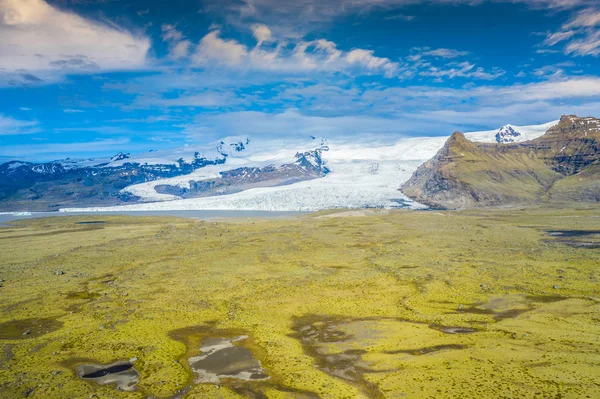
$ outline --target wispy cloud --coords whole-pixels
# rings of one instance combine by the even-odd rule
[[[0,114],[0,135],[18,135],[31,134],[36,133],[40,131],[39,125],[37,121],[29,121],[19,120],[9,117]]]
[[[549,47],[555,46],[561,43],[565,43],[563,51],[567,54],[575,56],[600,56],[600,8],[587,8],[578,12],[571,20],[564,24],[559,31],[548,34],[544,40],[543,45]]]
[[[490,71],[486,71],[481,67],[477,67],[476,65],[469,62],[462,62],[458,63],[450,63],[443,67],[430,66],[425,69],[420,71],[418,75],[432,77],[440,80],[444,78],[454,79],[455,78],[470,78],[484,80],[493,80],[504,75],[505,71],[499,68],[495,68]]]
[[[374,9],[381,10],[392,10],[414,5],[424,4],[433,5],[478,5],[486,1],[523,4],[532,8],[561,10],[577,8],[586,5],[594,4],[595,0],[374,0],[370,1],[354,0],[243,0],[204,0],[203,5],[203,10],[209,13],[225,15],[229,17],[230,22],[241,24],[248,21],[276,22],[286,30],[309,30],[311,26],[353,13],[364,13]]]
[[[129,139],[125,138],[116,139],[100,140],[80,142],[58,143],[33,144],[21,145],[9,145],[0,147],[0,157],[7,157],[26,160],[30,159],[39,160],[49,160],[64,157],[70,157],[82,154],[86,156],[102,153],[109,151],[117,151],[125,145],[129,143]]]
[[[164,107],[181,107],[204,108],[215,108],[236,106],[240,104],[241,99],[236,99],[236,95],[230,92],[224,91],[204,91],[191,94],[184,94],[177,97],[167,97],[155,94],[147,94],[138,96],[130,107],[131,108]]]
[[[384,20],[392,21],[395,20],[403,21],[407,22],[412,21],[416,19],[416,17],[412,15],[398,14],[394,15],[389,15],[385,17],[384,16]]]
[[[593,115],[600,107],[600,78],[594,77],[556,79],[544,82],[506,86],[482,86],[456,89],[419,86],[384,88],[368,88],[353,84],[343,87],[333,82],[329,85],[322,83],[301,85],[285,89],[273,100],[288,107],[270,112],[246,111],[229,112],[198,116],[193,123],[188,123],[183,131],[192,140],[204,140],[208,137],[215,138],[225,131],[229,134],[246,134],[263,137],[293,137],[313,135],[320,135],[331,138],[370,134],[379,135],[447,135],[453,131],[495,127],[509,123],[519,125],[538,124],[557,119],[563,114]]]
[[[433,49],[425,47],[427,48],[412,48],[413,53],[412,58],[415,59],[419,59],[425,57],[434,57],[450,59],[457,58],[469,55],[469,51],[462,51],[454,49],[442,48]]]
[[[467,60],[461,61],[457,58],[465,58],[470,55],[470,52],[455,49],[443,48],[416,47],[411,49],[407,61],[402,64],[403,76],[409,79],[415,76],[431,77],[439,81],[460,78],[486,80],[493,80],[502,76],[506,73],[503,69],[495,67],[490,70],[486,70]]]

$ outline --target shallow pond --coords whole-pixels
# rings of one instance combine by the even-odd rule
[[[546,233],[553,239],[546,242],[557,242],[575,248],[597,249],[600,248],[600,230],[547,230]]]
[[[249,337],[245,336],[240,336],[232,338],[208,338],[203,341],[200,349],[201,355],[187,359],[191,369],[196,375],[195,383],[210,383],[219,384],[221,379],[228,378],[249,381],[256,381],[265,380],[269,378],[262,366],[260,361],[255,358],[250,350],[242,346],[238,346]]]
[[[77,367],[77,372],[80,378],[86,380],[93,381],[101,385],[114,385],[118,390],[129,391],[134,390],[139,380],[139,373],[135,369],[133,363],[125,361],[120,361],[108,365],[96,364],[82,364]]]

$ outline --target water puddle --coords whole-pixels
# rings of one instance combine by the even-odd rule
[[[89,225],[100,224],[104,224],[107,222],[103,221],[83,221],[81,222],[77,222],[74,224],[81,225]]]
[[[434,324],[429,326],[432,329],[442,332],[446,334],[468,334],[475,333],[478,331],[476,330],[471,328],[461,327],[457,327],[443,326]]]
[[[244,347],[238,345],[247,339],[247,336],[242,335],[234,338],[208,338],[203,341],[200,347],[200,355],[188,359],[191,370],[196,374],[196,383],[208,383],[219,384],[223,378],[237,379],[248,381],[258,381],[265,380],[269,378],[262,366],[260,361],[255,358],[250,350]]]
[[[63,323],[53,318],[29,318],[31,319],[16,320],[7,322],[0,324],[0,340],[19,340],[36,338],[55,331],[59,329],[63,326]]]
[[[179,362],[188,370],[190,376],[185,386],[191,386],[195,383],[205,383],[222,385],[245,397],[254,398],[266,398],[265,390],[269,389],[284,392],[289,396],[299,399],[316,399],[320,397],[312,392],[288,387],[278,382],[279,378],[271,376],[267,373],[259,359],[263,356],[263,351],[244,330],[234,329],[220,329],[213,327],[217,322],[211,322],[206,325],[183,328],[171,331],[169,335],[172,339],[184,343],[187,351],[179,358]]]
[[[558,237],[563,237],[567,238],[576,237],[582,237],[591,236],[595,235],[600,236],[600,231],[592,230],[548,230],[548,235]]]
[[[468,345],[451,344],[449,345],[440,345],[410,350],[405,350],[387,351],[386,354],[405,354],[415,356],[420,356],[442,351],[447,350],[460,350],[468,348]]]
[[[458,313],[480,314],[493,316],[495,320],[499,321],[510,318],[514,318],[536,309],[536,305],[542,303],[550,303],[567,299],[560,296],[540,296],[520,294],[508,294],[510,295],[499,296],[491,298],[487,303],[483,303],[468,307],[459,309]]]
[[[139,381],[139,374],[131,362],[124,361],[120,361],[108,365],[96,364],[82,364],[77,367],[77,373],[81,379],[93,381],[101,385],[113,385],[118,389],[124,391],[133,391]]]
[[[545,240],[548,242],[557,242],[574,248],[591,249],[596,249],[600,248],[600,230],[547,230],[546,232],[548,236],[552,237],[552,240]]]

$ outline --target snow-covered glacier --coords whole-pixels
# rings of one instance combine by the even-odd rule
[[[418,166],[435,155],[448,138],[444,136],[402,138],[395,141],[370,137],[363,138],[355,137],[345,140],[337,139],[326,141],[312,137],[305,140],[248,140],[249,145],[243,151],[230,153],[227,163],[207,166],[186,175],[129,186],[125,190],[148,202],[111,207],[79,208],[60,209],[66,212],[101,211],[209,210],[303,211],[312,211],[335,208],[424,208],[422,204],[415,203],[400,192],[399,187],[409,179]],[[321,178],[282,186],[254,188],[233,194],[198,198],[182,199],[173,195],[156,193],[155,186],[164,184],[186,186],[189,181],[216,178],[220,172],[241,167],[277,165],[287,162],[299,151],[313,149],[319,145],[327,149],[322,154],[330,173]],[[530,140],[542,135],[557,121],[541,125],[529,126],[511,126],[521,134],[519,140]],[[496,142],[497,130],[466,133],[468,139],[479,142]]]

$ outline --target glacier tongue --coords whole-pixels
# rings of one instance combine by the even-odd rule
[[[179,200],[169,197],[162,197],[152,189],[155,185],[164,183],[186,185],[189,180],[202,178],[214,178],[225,167],[231,168],[232,164],[206,167],[198,170],[192,174],[128,187],[127,191],[150,200],[170,200],[165,202],[157,202],[105,208],[76,209],[78,211],[159,210],[255,210],[278,211],[312,211],[333,208],[360,208],[371,207],[384,208],[407,207],[421,208],[421,205],[414,203],[402,194],[398,189],[421,163],[435,154],[445,141],[446,137],[433,137],[431,138],[407,138],[391,144],[376,142],[329,142],[328,151],[322,151],[322,156],[330,172],[325,177],[284,186],[264,188],[256,188],[229,195]],[[264,164],[274,160],[289,159],[291,145],[281,147],[275,144],[264,143],[263,148],[271,151],[277,147],[276,155],[264,153],[254,153],[247,159],[236,158],[236,165],[258,162]],[[75,209],[64,209],[63,211],[74,211]]]

